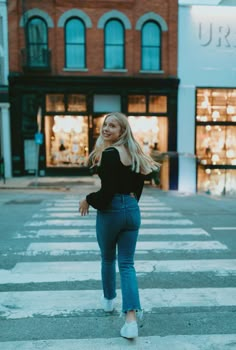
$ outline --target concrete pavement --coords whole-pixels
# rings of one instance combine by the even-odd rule
[[[81,176],[59,177],[45,177],[25,176],[20,177],[14,177],[6,179],[5,182],[0,178],[0,190],[7,189],[63,189],[65,190],[75,186],[84,185],[94,185],[98,184],[99,179],[95,176]]]

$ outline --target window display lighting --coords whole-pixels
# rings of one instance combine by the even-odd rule
[[[217,194],[236,193],[236,169],[229,168],[236,165],[236,124],[234,124],[236,121],[236,89],[218,89],[197,89],[197,96],[196,125],[196,153],[199,160],[198,165],[198,190],[203,190],[208,192]],[[216,167],[225,167],[220,170]],[[208,167],[210,164],[211,168]]]

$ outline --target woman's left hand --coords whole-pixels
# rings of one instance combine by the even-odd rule
[[[82,217],[83,216],[88,215],[89,213],[89,205],[86,199],[83,199],[83,200],[79,202],[79,211]]]

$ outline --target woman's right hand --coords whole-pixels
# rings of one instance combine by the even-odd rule
[[[88,215],[89,213],[89,205],[86,199],[83,199],[83,200],[79,202],[79,211],[82,217],[83,216]]]

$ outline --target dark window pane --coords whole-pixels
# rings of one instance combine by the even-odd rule
[[[121,47],[113,46],[109,46],[111,47],[107,47],[105,54],[107,56],[105,56],[107,64],[106,63],[106,68],[117,69],[122,69],[123,67],[123,48]]]
[[[141,113],[146,112],[146,99],[145,95],[132,95],[128,96],[128,112],[131,113],[131,112],[136,113]]]
[[[48,64],[48,54],[47,31],[47,26],[45,22],[41,19],[39,18],[34,18],[30,20],[29,21],[27,27],[28,52],[28,62],[30,66],[36,66],[34,67],[43,66],[47,66]]]
[[[74,94],[70,94],[72,95],[68,95],[68,111],[85,112],[86,110],[86,95]]]
[[[82,21],[78,19],[72,19],[67,22],[65,32],[66,48],[65,46],[66,54],[66,67],[69,68],[85,68],[85,57],[86,53],[85,46],[85,29],[84,25]]]
[[[65,111],[65,99],[64,94],[50,94],[46,95],[46,110],[49,112],[54,112],[59,111],[57,112]]]
[[[120,69],[124,68],[124,55],[125,57],[124,48],[124,28],[122,24],[117,20],[111,20],[106,24],[105,31],[105,68],[112,69]]]
[[[154,48],[148,47],[150,48],[143,48],[142,55],[142,69],[145,70],[158,70],[160,69],[159,50],[158,48]]]
[[[167,111],[167,96],[150,95],[149,98],[149,112],[152,113],[166,113]]]
[[[145,70],[160,70],[161,68],[161,31],[159,27],[156,23],[152,22],[148,22],[143,26],[142,31],[142,69]]]

